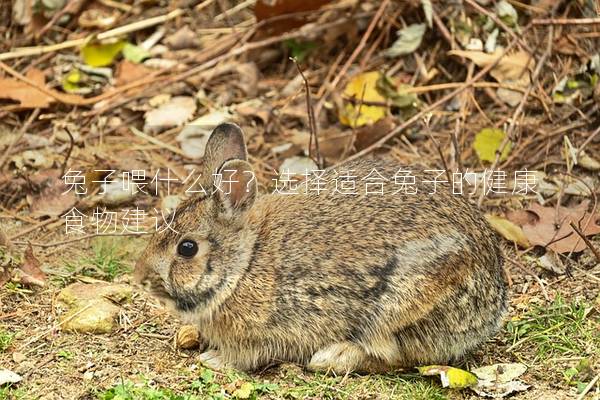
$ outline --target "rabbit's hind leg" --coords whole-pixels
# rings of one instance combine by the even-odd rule
[[[342,374],[353,371],[360,372],[378,372],[385,371],[388,367],[386,363],[367,354],[359,345],[351,342],[338,342],[316,351],[307,366],[309,370],[318,371],[331,371]]]

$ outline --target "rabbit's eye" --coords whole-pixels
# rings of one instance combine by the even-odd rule
[[[190,258],[196,255],[198,251],[198,245],[195,241],[189,240],[183,240],[183,241],[179,243],[177,250],[178,254],[183,257]]]

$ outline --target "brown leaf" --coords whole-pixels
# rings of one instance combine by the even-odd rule
[[[115,77],[117,87],[118,86],[124,85],[148,76],[153,70],[141,64],[134,63],[127,60],[123,60],[118,64]]]
[[[46,274],[41,270],[39,260],[34,256],[32,248],[30,244],[25,252],[24,259],[24,263],[20,267],[18,274],[19,281],[24,284],[32,286],[33,285],[42,287],[45,286],[47,278]]]
[[[535,214],[538,218],[535,222],[524,225],[523,230],[532,245],[540,245],[551,249],[558,253],[565,253],[573,251],[578,252],[583,250],[587,247],[585,243],[570,226],[570,221],[577,225],[585,236],[590,236],[600,233],[600,214],[597,213],[593,216],[587,212],[589,201],[584,201],[578,206],[573,208],[559,207],[557,212],[556,208],[552,207],[544,207],[538,204],[532,205],[528,211]]]
[[[35,175],[31,177],[31,181],[34,186],[35,192],[27,195],[27,199],[30,205],[31,214],[33,217],[46,216],[58,216],[62,215],[76,204],[77,198],[73,189],[67,192],[68,188],[61,177],[61,171],[54,168],[54,170],[41,171]]]
[[[258,0],[254,8],[256,18],[259,22],[264,20],[273,19],[265,24],[260,30],[267,35],[274,35],[286,32],[299,27],[306,23],[306,18],[295,16],[284,17],[285,15],[310,11],[316,10],[326,4],[330,3],[332,0]]]
[[[0,92],[0,98],[18,101],[20,106],[23,108],[46,108],[56,100],[38,89],[28,84],[18,80],[10,78],[0,78],[0,88],[3,88]],[[27,72],[26,77],[41,86],[45,86],[45,77],[43,72],[37,69],[33,68]]]

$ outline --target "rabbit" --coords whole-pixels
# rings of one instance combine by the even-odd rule
[[[496,235],[481,214],[463,197],[440,189],[433,195],[429,186],[417,180],[418,193],[372,194],[357,190],[356,194],[304,191],[289,195],[280,192],[258,195],[257,182],[252,175],[242,130],[234,123],[218,125],[209,137],[201,164],[203,188],[210,186],[214,189],[185,201],[174,212],[171,228],[156,232],[136,264],[134,274],[136,282],[171,306],[185,319],[197,324],[207,347],[199,357],[202,363],[217,370],[231,368],[249,371],[281,362],[297,363],[313,371],[354,372],[381,372],[427,364],[439,364],[457,361],[498,332],[508,305],[502,255]],[[351,162],[337,169],[351,171],[357,176],[364,176],[375,170],[384,177],[393,175],[399,168],[394,162],[371,159]],[[324,178],[339,176],[339,172],[325,171]],[[226,180],[232,184],[229,190],[224,190]]]

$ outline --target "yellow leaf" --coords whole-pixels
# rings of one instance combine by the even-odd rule
[[[346,102],[339,113],[340,122],[345,125],[352,127],[359,127],[365,125],[374,123],[386,116],[387,110],[386,106],[367,105],[363,103],[385,103],[385,97],[380,94],[377,90],[377,82],[381,76],[380,72],[370,71],[356,76],[348,82],[343,95],[348,98],[355,98],[354,102]]]
[[[244,399],[249,399],[252,394],[254,390],[254,385],[250,382],[244,382],[241,386],[241,387],[235,390],[232,395],[233,398]]]
[[[518,245],[523,248],[531,247],[529,241],[520,227],[512,222],[504,218],[491,214],[485,214],[485,218],[492,227],[506,239],[516,243]]]
[[[126,42],[121,40],[116,42],[104,44],[96,43],[89,43],[82,47],[81,50],[82,57],[85,63],[93,67],[101,67],[110,65],[123,48]]]
[[[473,147],[481,161],[494,162],[496,157],[496,151],[498,151],[506,135],[503,130],[495,128],[484,128],[476,135]],[[501,162],[507,158],[512,146],[511,142],[508,142],[504,147],[500,158]]]
[[[472,373],[464,370],[448,366],[433,365],[431,366],[418,367],[420,374],[426,376],[440,375],[441,382],[443,387],[448,387],[458,389],[470,387],[476,385],[478,381],[477,377]]]

